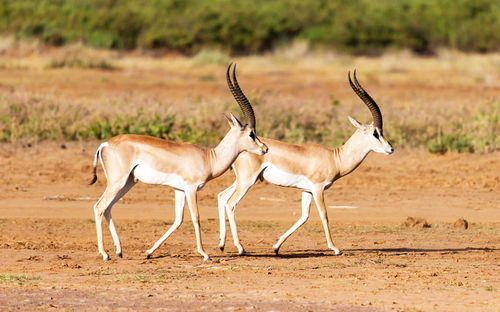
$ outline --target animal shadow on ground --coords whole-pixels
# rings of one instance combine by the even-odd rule
[[[365,249],[346,249],[342,250],[343,254],[341,255],[335,255],[329,250],[301,250],[290,252],[284,252],[277,255],[273,253],[256,253],[248,252],[242,255],[234,254],[229,254],[225,257],[235,258],[240,257],[271,258],[275,257],[278,258],[287,258],[291,259],[300,258],[338,257],[341,256],[354,256],[358,254],[369,254],[374,253],[392,255],[402,255],[414,253],[429,253],[450,254],[463,253],[475,251],[493,252],[500,251],[500,249],[484,247],[447,248],[439,248],[435,249],[425,248],[379,248],[375,249],[371,248]]]
[[[404,255],[415,253],[422,254],[432,253],[447,254],[452,254],[472,252],[476,251],[491,252],[495,252],[500,251],[498,248],[478,247],[452,248],[438,248],[434,249],[426,248],[383,248],[351,249],[344,249],[342,255],[334,255],[333,251],[327,250],[300,250],[289,252],[285,252],[277,254],[271,251],[269,253],[255,252],[248,252],[242,255],[235,253],[230,253],[223,255],[211,255],[212,260],[222,259],[227,258],[236,259],[240,257],[259,258],[275,258],[290,259],[313,258],[331,257],[354,256],[361,254],[383,254],[395,256]],[[134,257],[127,260],[157,260],[171,257],[189,259],[196,259],[200,257],[196,255],[172,255],[167,253],[153,256],[149,258]]]
[[[395,254],[418,253],[439,253],[443,254],[450,253],[461,253],[475,251],[480,251],[491,252],[500,250],[495,248],[481,247],[476,247],[454,248],[438,248],[434,249],[430,248],[406,248],[379,248],[357,249],[345,249],[344,252],[360,253],[376,253]]]

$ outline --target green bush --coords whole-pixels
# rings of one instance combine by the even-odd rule
[[[444,135],[441,131],[436,137],[428,142],[427,147],[429,152],[443,154],[449,151],[457,152],[461,153],[464,152],[474,152],[473,140],[471,136],[459,134],[454,134],[452,135],[448,134]]]
[[[380,1],[358,0],[349,1],[337,0],[278,0],[274,1],[260,0],[163,0],[147,1],[125,0],[118,1],[76,0],[41,1],[33,0],[0,0],[0,34],[14,34],[21,38],[36,38],[49,45],[61,45],[72,42],[81,41],[93,47],[111,49],[149,49],[162,48],[194,54],[204,48],[221,49],[229,53],[247,54],[265,51],[299,38],[313,45],[331,47],[339,50],[366,54],[377,53],[387,48],[405,48],[420,53],[430,53],[440,47],[480,52],[497,51],[500,47],[500,3],[494,0],[418,0]]]
[[[102,59],[77,55],[69,55],[64,57],[52,59],[47,66],[47,68],[74,68],[91,69],[110,70],[114,70],[117,68],[112,63],[104,59]]]
[[[171,132],[176,119],[172,116],[161,116],[157,114],[145,115],[126,114],[111,117],[107,116],[100,118],[93,119],[89,124],[81,125],[74,132],[73,137],[83,139],[107,139],[120,134],[135,134],[148,135],[163,138],[168,138]]]
[[[149,135],[164,138],[177,138],[173,130],[176,119],[172,114],[165,113],[161,114],[153,110],[139,108],[124,112],[120,111],[110,115],[89,110],[77,104],[61,103],[50,99],[33,97],[26,99],[14,97],[15,98],[0,98],[0,141],[12,142],[21,141],[30,142],[47,140],[107,139],[114,136],[127,133]]]

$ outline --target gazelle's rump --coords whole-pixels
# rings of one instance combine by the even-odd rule
[[[109,146],[107,142],[103,142],[98,148],[94,156],[93,167],[93,178],[89,185],[93,185],[97,180],[97,170],[98,160],[100,156],[103,147]],[[102,159],[101,162],[102,164]]]

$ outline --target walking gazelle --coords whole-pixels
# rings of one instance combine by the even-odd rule
[[[268,149],[255,134],[255,117],[251,106],[237,84],[234,65],[233,74],[234,87],[229,76],[230,64],[227,71],[227,78],[230,89],[243,112],[246,124],[242,125],[234,115],[224,116],[230,126],[230,130],[215,148],[205,149],[189,143],[174,142],[148,136],[136,135],[119,135],[100,145],[94,156],[94,177],[91,184],[97,181],[96,168],[98,160],[100,160],[107,180],[106,190],[94,206],[98,245],[98,249],[104,260],[110,259],[103,246],[101,222],[104,215],[110,230],[118,256],[122,257],[120,242],[111,215],[111,207],[139,181],[149,184],[167,185],[175,189],[175,221],[165,234],[147,252],[147,258],[182,224],[185,199],[187,201],[195,231],[198,252],[208,261],[209,257],[203,249],[200,231],[199,217],[196,194],[207,182],[223,174],[231,165],[240,153],[244,151],[258,155],[264,155]]]
[[[355,170],[367,155],[371,151],[388,155],[392,154],[394,150],[390,143],[383,136],[382,114],[376,103],[358,82],[354,70],[354,84],[349,73],[348,78],[351,87],[369,109],[373,118],[373,122],[367,125],[363,125],[348,115],[349,120],[357,129],[344,145],[333,149],[314,144],[291,144],[261,137],[261,141],[269,147],[269,152],[262,156],[245,153],[240,154],[232,166],[236,177],[235,181],[230,187],[218,194],[218,204],[220,223],[220,249],[224,250],[226,234],[225,214],[227,214],[232,232],[234,243],[240,255],[245,252],[239,240],[234,215],[236,205],[253,185],[260,179],[276,185],[301,189],[302,193],[302,214],[299,220],[287,231],[282,235],[273,247],[276,255],[284,241],[308,219],[310,206],[313,198],[319,212],[328,246],[337,255],[341,254],[340,250],[334,246],[328,224],[328,218],[324,198],[324,191],[330,187],[333,182]]]

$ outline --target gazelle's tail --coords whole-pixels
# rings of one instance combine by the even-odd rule
[[[91,182],[88,184],[90,185],[94,184],[97,180],[97,169],[98,159],[101,159],[101,163],[102,163],[101,152],[103,147],[108,146],[108,143],[106,142],[104,143],[102,143],[97,150],[94,156],[93,167],[93,178]]]

